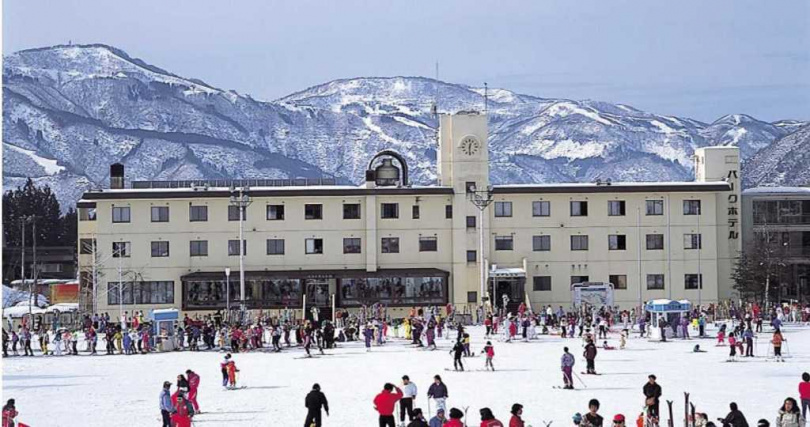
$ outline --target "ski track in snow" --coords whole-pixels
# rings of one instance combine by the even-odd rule
[[[682,424],[684,390],[689,392],[698,412],[706,412],[711,420],[726,415],[730,401],[736,401],[752,426],[761,418],[772,420],[785,397],[796,397],[801,373],[810,366],[810,328],[791,326],[783,328],[788,342],[782,351],[791,355],[784,363],[769,362],[765,357],[724,364],[729,347],[715,347],[713,339],[676,340],[665,344],[632,338],[625,350],[599,351],[595,365],[600,376],[578,375],[588,384],[585,390],[577,380],[575,392],[551,388],[562,383],[559,362],[563,346],[568,346],[577,359],[575,373],[585,369],[580,340],[546,336],[532,342],[502,343],[494,340],[496,373],[482,371],[484,358],[465,359],[465,365],[477,371],[461,373],[444,371],[453,364],[448,339],[439,339],[439,351],[420,351],[395,338],[367,354],[360,342],[346,343],[324,356],[308,360],[300,359],[304,351],[296,349],[276,353],[242,353],[234,356],[245,389],[228,391],[221,389],[219,365],[223,353],[213,352],[154,354],[150,355],[8,358],[3,363],[3,399],[15,398],[21,421],[33,426],[72,426],[80,422],[86,426],[146,426],[159,424],[158,397],[163,380],[176,381],[176,375],[190,368],[201,375],[199,401],[204,413],[195,417],[195,425],[264,426],[299,426],[305,417],[304,398],[314,382],[319,382],[329,401],[332,415],[324,418],[324,426],[376,425],[377,416],[370,402],[386,381],[398,384],[405,373],[418,385],[419,396],[415,405],[427,411],[426,392],[434,374],[440,374],[449,388],[448,408],[470,406],[468,425],[478,425],[477,409],[489,406],[500,420],[507,424],[512,403],[523,403],[526,423],[542,427],[541,420],[553,420],[555,425],[568,425],[574,412],[586,413],[588,400],[595,397],[601,401],[600,413],[608,420],[622,412],[633,424],[643,405],[642,388],[648,374],[655,373],[663,389],[662,414],[666,414],[665,400],[674,400],[674,425]],[[472,327],[472,350],[479,353],[484,343],[482,327]],[[759,334],[757,354],[765,356],[770,334]],[[690,352],[696,343],[709,352],[696,354]],[[617,333],[608,342],[617,347]],[[103,353],[104,343],[100,340],[99,349]]]

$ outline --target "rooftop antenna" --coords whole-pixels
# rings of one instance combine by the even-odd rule
[[[486,82],[484,82],[484,114],[487,114],[488,108],[488,86]]]

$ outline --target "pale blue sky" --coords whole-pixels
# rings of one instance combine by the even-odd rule
[[[710,122],[726,113],[745,113],[767,120],[786,118],[810,120],[810,2],[806,0],[765,1],[761,0],[536,0],[532,1],[390,0],[279,1],[261,0],[219,1],[142,0],[134,1],[86,0],[7,0],[3,2],[3,52],[62,43],[103,43],[118,46],[133,56],[184,76],[200,78],[214,85],[269,100],[337,78],[364,76],[421,75],[433,77],[435,60],[440,61],[440,78],[446,81],[503,88],[539,96],[620,102],[658,113],[682,115]]]

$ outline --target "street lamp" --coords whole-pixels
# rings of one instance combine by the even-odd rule
[[[491,185],[480,191],[474,186],[467,188],[468,198],[479,211],[478,232],[479,230],[479,255],[477,260],[479,265],[481,302],[483,303],[486,292],[486,271],[484,263],[484,213],[487,207],[494,201],[493,192],[493,188]]]
[[[226,321],[230,321],[229,317],[230,313],[229,287],[229,279],[231,271],[230,267],[226,267],[225,269],[226,281]]]
[[[245,209],[251,204],[251,200],[248,194],[250,188],[241,186],[237,189],[231,187],[230,205],[238,207],[239,211],[239,250],[240,296],[240,316],[243,316],[246,310],[245,299],[244,255],[245,245],[243,236],[244,230]]]

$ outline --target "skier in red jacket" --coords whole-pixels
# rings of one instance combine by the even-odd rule
[[[186,371],[189,388],[188,399],[192,405],[194,409],[195,413],[199,413],[199,406],[197,400],[197,393],[199,385],[200,379],[199,375],[189,369]]]
[[[403,396],[403,392],[396,386],[390,383],[386,383],[383,390],[373,400],[374,405],[379,414],[379,427],[395,427],[395,419],[393,414],[396,402],[400,400]],[[396,392],[392,393],[395,388]]]

